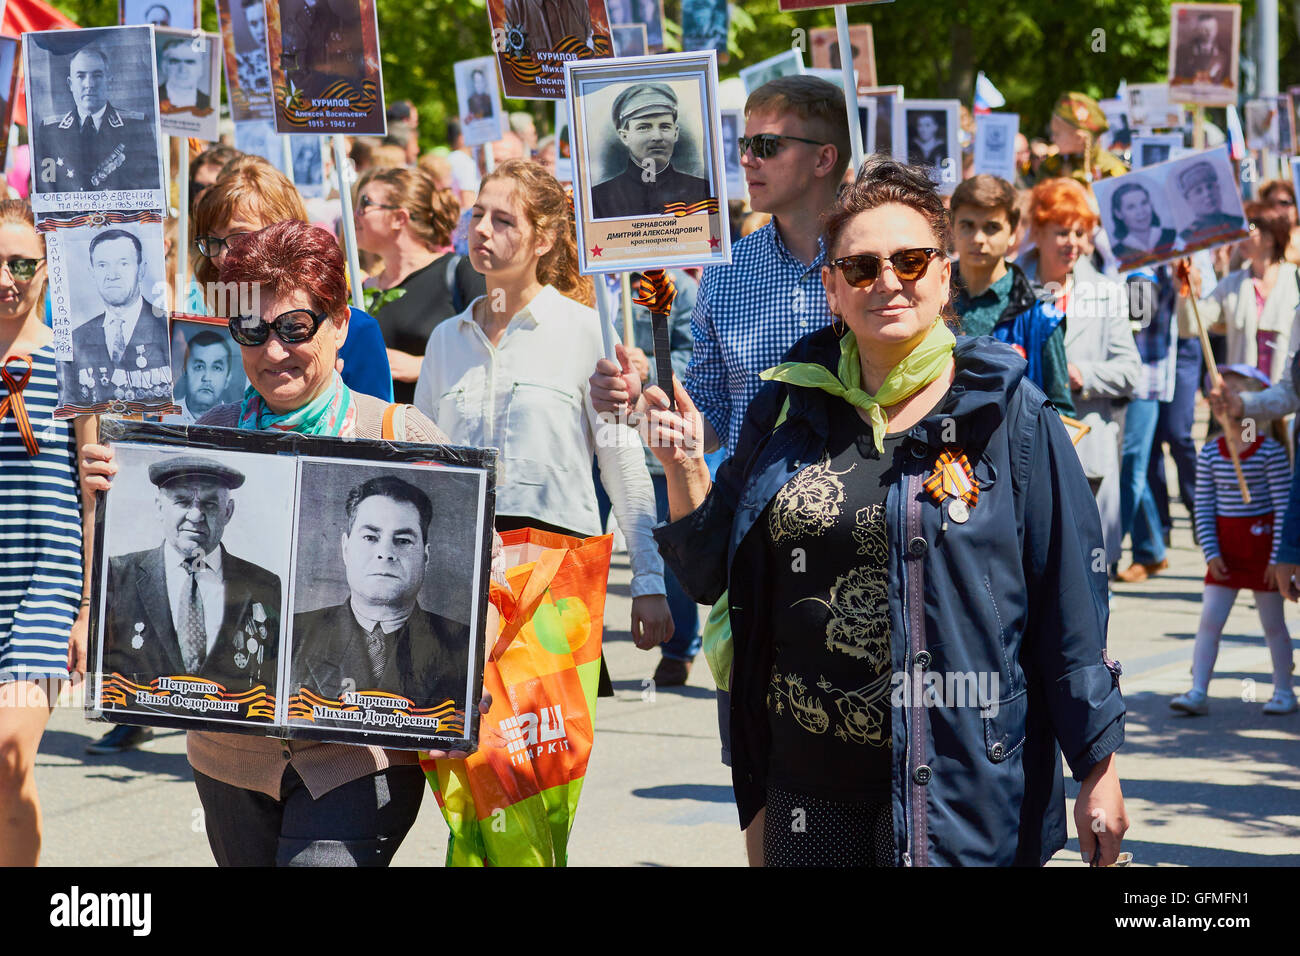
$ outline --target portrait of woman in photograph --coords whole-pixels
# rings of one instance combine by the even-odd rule
[[[908,118],[908,162],[915,165],[928,166],[938,166],[948,155],[945,118],[943,111],[927,110],[911,113]]]
[[[1163,228],[1159,217],[1152,204],[1148,189],[1139,183],[1128,183],[1117,188],[1111,199],[1111,213],[1114,224],[1113,238],[1115,242],[1113,249],[1116,256],[1122,259],[1135,257],[1156,248],[1173,245],[1177,237],[1174,228]]]

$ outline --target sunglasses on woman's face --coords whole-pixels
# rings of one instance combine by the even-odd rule
[[[259,346],[267,342],[272,331],[285,344],[300,344],[311,340],[322,323],[328,316],[325,312],[315,313],[307,309],[295,309],[282,313],[269,323],[258,316],[232,316],[229,320],[229,327],[234,340],[242,346]]]
[[[880,275],[882,257],[870,254],[858,254],[837,258],[830,263],[831,267],[839,269],[846,282],[855,287],[864,288],[873,284]],[[932,259],[941,254],[941,250],[932,248],[904,249],[886,258],[898,278],[904,281],[915,281],[924,276]]]
[[[220,255],[222,250],[229,250],[232,246],[232,240],[237,240],[252,233],[233,233],[223,238],[211,236],[197,237],[195,241],[195,246],[200,254],[211,259]]]
[[[363,194],[359,198],[357,208],[359,214],[363,214],[370,208],[376,208],[390,210],[395,210],[401,208],[397,206],[380,203]]]
[[[738,137],[739,152],[742,157],[752,149],[753,158],[760,160],[771,158],[779,151],[782,139],[821,146],[826,144],[821,142],[799,137],[767,133],[762,133],[754,136],[742,136]]]
[[[21,281],[30,281],[34,276],[43,258],[15,257],[4,260],[0,260],[8,269],[14,280]]]

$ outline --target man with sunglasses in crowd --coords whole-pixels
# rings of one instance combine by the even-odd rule
[[[693,351],[684,386],[702,415],[706,452],[736,445],[748,405],[763,384],[759,373],[776,365],[795,342],[832,321],[820,275],[826,260],[820,215],[833,204],[851,158],[844,94],[832,83],[810,76],[783,76],[751,92],[745,107],[745,133],[740,139],[741,159],[753,210],[770,214],[771,222],[733,244],[731,264],[704,269],[692,319]],[[590,380],[592,402],[599,413],[624,414],[639,392],[639,374],[632,369],[626,351],[617,347],[622,370],[602,359]],[[719,715],[724,764],[730,765],[729,663],[710,657],[719,687]],[[761,822],[745,831],[751,861],[761,862]],[[705,654],[714,648],[707,636],[725,616],[725,604],[720,604],[706,627]]]

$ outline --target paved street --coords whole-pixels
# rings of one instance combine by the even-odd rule
[[[1265,717],[1258,708],[1271,694],[1267,653],[1251,598],[1243,594],[1229,621],[1211,690],[1212,712],[1207,718],[1180,718],[1168,712],[1167,698],[1186,690],[1204,568],[1184,519],[1175,532],[1170,571],[1138,586],[1121,586],[1113,602],[1110,653],[1122,661],[1129,715],[1120,768],[1132,824],[1126,844],[1138,865],[1300,865],[1300,715]],[[702,656],[686,688],[651,691],[643,685],[658,658],[635,649],[628,636],[627,562],[617,555],[607,614],[607,656],[618,697],[599,701],[597,738],[572,840],[570,862],[575,865],[744,865],[744,852],[731,801],[728,772],[719,764],[714,692]],[[44,863],[52,865],[212,865],[180,732],[163,731],[145,750],[116,757],[86,757],[83,747],[105,728],[86,721],[78,707],[62,706],[54,713],[37,765],[45,816]],[[447,832],[431,794],[396,859],[398,865],[442,865]],[[1080,865],[1074,841],[1052,864]],[[1300,610],[1291,604],[1288,618],[1294,633],[1300,630]]]

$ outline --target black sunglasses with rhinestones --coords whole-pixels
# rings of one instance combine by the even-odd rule
[[[12,277],[18,281],[30,281],[34,276],[43,258],[15,257],[0,262],[7,266]]]
[[[259,316],[232,316],[229,320],[229,327],[234,340],[242,346],[259,346],[267,342],[272,330],[284,344],[300,344],[311,340],[328,314],[324,312],[315,313],[307,309],[294,309],[281,314],[268,323]]]
[[[738,137],[739,150],[742,157],[752,149],[754,158],[761,160],[767,159],[775,155],[779,151],[781,140],[790,140],[818,146],[827,145],[826,143],[805,138],[768,133],[761,133],[754,136],[742,136]]]
[[[216,258],[223,249],[229,250],[231,246],[231,241],[240,239],[252,233],[232,233],[224,238],[211,236],[203,236],[195,238],[195,246],[199,254],[211,259]]]
[[[864,288],[870,286],[880,276],[882,257],[870,254],[858,254],[837,258],[830,263],[831,267],[840,270],[846,282],[855,287]],[[941,250],[933,248],[918,248],[899,251],[886,258],[899,279],[905,281],[915,281],[924,276],[933,258],[941,254]]]

